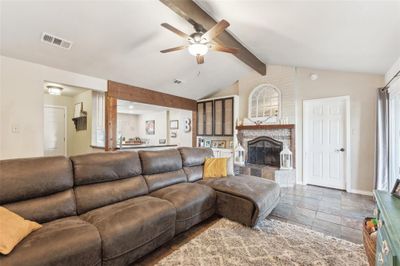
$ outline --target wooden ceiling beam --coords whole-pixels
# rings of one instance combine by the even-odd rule
[[[193,24],[193,21],[202,26],[207,30],[208,30],[218,23],[192,0],[159,0],[164,4],[190,23]],[[235,56],[244,63],[262,75],[266,75],[266,64],[260,60],[244,46],[229,33],[225,31],[218,36],[218,37],[213,40],[222,46],[238,48],[240,49],[239,53],[233,54]]]

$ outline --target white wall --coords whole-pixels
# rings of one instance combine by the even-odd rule
[[[192,119],[192,113],[191,111],[183,110],[170,110],[169,113],[169,121],[174,120],[178,120],[179,122],[179,127],[177,130],[173,129],[169,129],[169,132],[176,132],[177,136],[177,138],[171,138],[169,133],[169,144],[174,145],[188,147],[192,147],[192,131],[188,132],[185,132],[185,125],[184,123],[186,118],[188,118]],[[168,129],[169,127],[169,122],[168,124]]]
[[[48,81],[96,90],[103,91],[107,91],[107,81],[105,80],[83,75],[28,62],[7,57],[0,56],[0,120],[1,124],[0,133],[0,159],[43,156],[43,106],[44,102],[43,91],[43,82]],[[12,133],[12,127],[16,127],[18,133]]]
[[[74,106],[78,103],[83,102],[83,111],[87,111],[87,130],[82,130],[76,131],[75,127],[76,126],[72,125],[73,130],[71,142],[71,149],[69,154],[70,156],[88,153],[94,151],[91,147],[92,127],[92,120],[93,114],[92,116],[93,111],[92,104],[92,93],[91,89],[81,93],[73,97],[72,101]]]
[[[118,113],[117,116],[117,136],[122,135],[127,140],[131,138],[140,137],[139,132],[139,115],[133,114]]]
[[[282,93],[282,117],[288,117],[290,123],[296,123],[296,161],[298,182],[302,183],[303,178],[302,173],[302,106],[303,100],[349,95],[351,98],[351,141],[352,149],[351,153],[352,171],[352,181],[351,186],[352,190],[360,192],[366,191],[371,192],[373,188],[374,168],[375,134],[375,109],[377,88],[384,85],[384,79],[383,75],[377,75],[332,71],[328,71],[272,65],[268,67],[266,76],[261,76],[256,73],[253,73],[246,77],[241,79],[230,87],[223,89],[211,97],[230,95],[236,92],[240,97],[240,112],[239,116],[241,121],[247,117],[248,103],[248,97],[253,88],[264,83],[269,83],[279,88]],[[315,81],[310,80],[310,73],[316,73],[320,77]]]
[[[376,114],[376,101],[377,89],[383,85],[384,81],[383,75],[374,75],[332,71],[326,71],[311,69],[299,68],[296,75],[297,85],[296,139],[297,145],[297,172],[300,178],[302,177],[302,140],[303,136],[302,119],[303,113],[302,106],[303,100],[323,98],[350,95],[350,119],[351,127],[350,131],[351,155],[351,188],[355,191],[365,191],[372,192],[374,180],[375,148]],[[309,77],[311,73],[316,73],[319,77],[316,81],[311,81]]]
[[[148,145],[159,145],[159,139],[166,139],[167,141],[167,124],[168,126],[167,119],[167,111],[163,111],[159,112],[154,112],[146,114],[143,114],[139,116],[139,135],[141,138],[148,139],[149,141]],[[155,120],[155,134],[153,135],[147,135],[146,133],[145,126],[145,122],[149,120]]]

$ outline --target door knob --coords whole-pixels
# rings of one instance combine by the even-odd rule
[[[346,150],[343,148],[335,150],[338,152],[344,152]]]

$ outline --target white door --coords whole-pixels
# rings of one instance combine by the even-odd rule
[[[329,98],[313,100],[306,100],[303,104],[303,120],[304,126],[303,135],[304,155],[303,159],[304,177],[306,184],[309,184],[340,189],[346,189],[346,172],[347,149],[349,140],[347,138],[347,116],[349,97],[337,97],[335,98]]]
[[[66,121],[65,119],[66,111],[65,107],[59,106],[44,106],[44,155],[49,156],[66,155],[66,143],[65,141]]]

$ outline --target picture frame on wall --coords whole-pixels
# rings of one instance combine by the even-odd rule
[[[391,194],[396,197],[399,198],[400,198],[400,179],[397,179],[392,190]]]
[[[149,120],[145,121],[145,129],[146,135],[155,135],[155,120]]]
[[[179,129],[179,120],[171,120],[170,123],[170,129]]]
[[[205,140],[204,144],[204,148],[205,147],[211,148],[211,140]]]
[[[226,148],[226,141],[224,140],[220,140],[218,143],[218,148]]]

